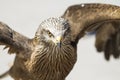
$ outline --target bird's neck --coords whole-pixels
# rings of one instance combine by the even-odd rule
[[[66,45],[59,47],[56,46],[51,44],[52,45],[43,46],[41,45],[37,46],[36,51],[32,54],[30,64],[31,68],[30,66],[29,70],[30,68],[30,72],[37,74],[35,75],[39,75],[38,77],[40,78],[41,75],[49,77],[47,78],[49,79],[44,79],[47,80],[64,80],[65,78],[71,70],[76,61],[76,53],[74,49],[71,45]],[[41,80],[45,80],[42,78],[43,79],[39,79]]]

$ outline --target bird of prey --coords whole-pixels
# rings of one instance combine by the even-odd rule
[[[112,55],[116,58],[118,58],[120,54],[120,7],[118,6],[107,4],[100,4],[98,3],[94,4],[90,3],[92,4],[85,4],[73,5],[67,8],[65,12],[61,17],[57,18],[50,18],[42,22],[37,30],[33,39],[28,38],[13,30],[5,24],[1,22],[0,25],[0,43],[1,45],[5,45],[7,46],[4,48],[9,48],[8,53],[12,54],[13,53],[17,54],[13,65],[8,72],[7,72],[1,76],[1,77],[7,74],[11,75],[14,79],[15,80],[65,80],[66,77],[70,72],[72,70],[77,59],[77,44],[79,40],[80,39],[86,34],[90,32],[96,32],[96,40],[95,45],[97,49],[99,52],[103,51],[105,55],[105,60],[109,60],[111,55]]]

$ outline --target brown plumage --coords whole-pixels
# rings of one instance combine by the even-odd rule
[[[6,45],[6,48],[9,48],[8,53],[16,53],[16,56],[14,64],[10,70],[7,72],[16,80],[65,80],[66,76],[69,74],[73,67],[76,61],[77,44],[78,42],[86,33],[95,31],[96,33],[96,41],[95,45],[97,49],[99,52],[104,51],[105,57],[108,61],[111,55],[112,55],[116,58],[118,58],[120,54],[120,23],[120,7],[112,5],[106,4],[79,4],[81,5],[77,5],[71,6],[67,9],[62,17],[63,18],[51,18],[46,20],[41,23],[33,39],[30,39],[18,33],[11,29],[6,25],[2,23],[0,23],[0,44],[2,45]]]
[[[110,57],[110,55],[112,55],[116,58],[118,58],[120,54],[120,23],[120,7],[118,6],[107,4],[83,4],[79,5],[74,5],[69,7],[66,11],[62,17],[68,20],[68,22],[71,26],[72,37],[73,41],[79,42],[77,41],[86,34],[86,33],[94,31],[96,32],[96,40],[95,45],[97,49],[97,51],[101,52],[102,51],[104,52],[105,56],[105,57],[108,61]]]
[[[69,24],[68,25],[67,21],[61,18],[51,18],[42,22],[35,35],[35,38],[31,39],[25,37],[9,28],[8,26],[2,23],[1,22],[0,29],[0,33],[1,31],[0,38],[1,45],[6,45],[5,49],[6,48],[9,48],[8,53],[16,53],[16,57],[14,63],[14,64],[11,69],[7,72],[8,73],[16,80],[65,80],[65,78],[69,73],[73,67],[76,61],[76,47],[73,45],[71,43]],[[5,76],[6,72],[5,74],[4,74],[0,77]]]

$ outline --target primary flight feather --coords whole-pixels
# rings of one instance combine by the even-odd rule
[[[118,6],[106,4],[79,4],[81,5],[76,5],[70,6],[60,18],[50,18],[42,22],[37,30],[37,31],[34,38],[30,39],[16,32],[10,28],[5,24],[1,22],[0,25],[0,44],[2,45],[6,45],[5,49],[6,48],[9,48],[8,53],[16,53],[16,57],[14,63],[12,67],[7,73],[8,73],[16,80],[65,80],[66,76],[69,74],[77,60],[77,44],[78,42],[86,33],[95,31],[96,33],[96,40],[95,45],[97,49],[99,52],[104,51],[105,57],[108,61],[111,55],[112,55],[116,58],[118,58],[120,54],[120,7]]]
[[[120,22],[120,7],[118,6],[107,4],[82,4],[80,5],[74,5],[69,7],[66,11],[62,17],[68,20],[69,25],[70,23],[71,29],[72,38],[74,41],[75,39],[77,43],[79,39],[84,36],[87,32],[96,31],[96,41],[95,45],[97,49],[99,52],[104,51],[105,57],[108,61],[111,55],[114,55],[115,58],[118,58],[120,53]]]

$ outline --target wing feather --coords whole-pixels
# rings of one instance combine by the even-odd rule
[[[9,54],[14,53],[21,54],[22,53],[24,55],[29,52],[31,51],[31,47],[30,42],[32,40],[24,36],[13,30],[5,24],[1,22],[0,23],[0,45],[5,45],[5,48],[3,49],[9,48],[8,53],[11,53]]]
[[[112,55],[116,58],[118,58],[120,54],[120,7],[118,6],[107,4],[99,4],[95,3],[97,4],[83,4],[70,6],[65,12],[62,17],[68,20],[69,23],[71,27],[72,39],[72,41],[76,41],[74,42],[78,43],[79,39],[85,35],[88,32],[96,31],[96,40],[95,45],[97,49],[99,52],[104,51],[105,57],[108,61],[110,57],[110,55]]]
[[[69,7],[65,12],[62,17],[68,20],[68,21],[71,26],[72,33],[73,37],[73,40],[77,39],[78,36],[79,38],[78,37],[78,41],[80,37],[81,38],[86,32],[91,31],[95,29],[105,22],[109,22],[116,21],[120,20],[120,7],[108,4],[81,4],[79,5],[74,5]]]

